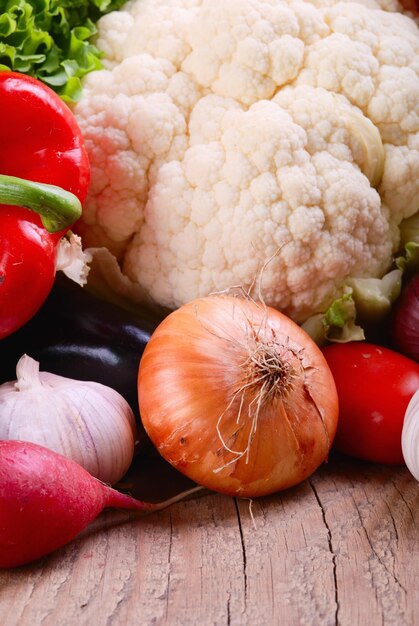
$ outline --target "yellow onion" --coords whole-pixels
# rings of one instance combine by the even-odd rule
[[[280,312],[249,299],[223,295],[215,295],[193,301],[173,312],[158,326],[147,346],[140,363],[138,383],[140,411],[145,429],[161,455],[181,472],[196,482],[210,489],[227,494],[251,497],[272,493],[303,481],[327,458],[337,426],[338,408],[337,392],[332,375],[320,349],[300,327]]]

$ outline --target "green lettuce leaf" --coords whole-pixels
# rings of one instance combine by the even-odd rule
[[[126,0],[0,0],[0,70],[11,70],[34,76],[49,86],[68,102],[76,102],[81,96],[81,80],[88,72],[102,68],[101,59],[102,54],[94,44],[94,38],[97,33],[95,23],[103,14],[119,9]]]

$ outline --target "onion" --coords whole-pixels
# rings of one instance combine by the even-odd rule
[[[251,497],[272,493],[303,481],[326,459],[336,430],[338,410],[337,392],[332,375],[321,351],[308,335],[285,315],[252,300],[223,295],[215,295],[193,301],[170,314],[156,329],[144,352],[139,369],[139,404],[144,427],[161,455],[181,472],[199,484],[221,493]]]
[[[406,286],[395,307],[392,323],[392,336],[394,344],[397,350],[415,360],[419,362],[419,273]]]
[[[402,450],[405,463],[412,474],[419,482],[419,390],[417,390],[411,399],[406,410],[403,424],[402,435]]]

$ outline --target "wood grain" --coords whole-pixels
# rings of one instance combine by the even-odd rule
[[[419,560],[418,536],[419,486],[406,469],[369,465],[336,458],[300,486],[282,493],[249,502],[211,494],[177,504],[157,514],[112,526],[113,512],[103,515],[96,528],[42,561],[19,569],[0,572],[0,623],[5,626],[135,625],[204,626],[217,625],[379,626],[415,626],[419,624],[419,598],[418,594]]]

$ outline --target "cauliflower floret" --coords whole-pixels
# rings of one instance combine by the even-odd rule
[[[333,113],[334,97],[319,89],[288,89],[288,102],[292,108],[297,100],[314,103],[306,112],[300,111],[299,124],[275,101],[261,101],[244,110],[233,100],[208,95],[195,106],[190,119],[191,145],[182,159],[161,166],[145,210],[145,224],[135,238],[125,258],[124,271],[132,280],[140,282],[153,297],[168,306],[177,306],[184,302],[237,283],[248,285],[250,277],[256,277],[262,260],[272,257],[263,274],[263,289],[266,299],[300,321],[327,302],[332,283],[336,288],[347,275],[367,275],[384,271],[392,246],[389,222],[382,210],[380,198],[355,162],[348,146],[348,133],[339,127],[339,116]],[[334,144],[335,151],[328,150],[329,141]]]
[[[388,267],[399,240],[399,223],[419,209],[419,38],[416,23],[406,15],[397,0],[310,0],[130,0],[120,12],[107,14],[99,23],[98,46],[105,51],[105,69],[86,75],[81,102],[73,109],[86,140],[92,167],[92,183],[79,229],[85,246],[107,246],[117,257],[124,273],[158,303],[173,309],[188,300],[238,284],[248,288],[264,266],[262,285],[265,301],[301,321],[330,304],[349,277],[381,276]]]
[[[98,242],[106,246],[119,257],[123,254],[130,239],[141,227],[144,219],[143,212],[155,174],[161,164],[184,153],[188,145],[186,115],[190,106],[199,99],[199,93],[187,77],[177,73],[169,61],[143,54],[125,59],[111,71],[95,72],[89,75],[84,85],[85,96],[77,108],[78,121],[84,137],[91,161],[91,181],[90,193],[79,230],[86,245],[94,245]],[[186,94],[184,98],[175,88],[184,85]]]
[[[419,156],[416,149],[412,151],[403,149],[419,131],[419,44],[418,31],[415,23],[404,15],[377,11],[371,17],[371,10],[358,4],[348,2],[335,5],[324,13],[331,28],[331,35],[306,48],[305,65],[295,83],[321,86],[332,92],[344,94],[350,102],[359,107],[376,126],[380,132],[386,152],[386,163],[380,193],[394,213],[394,217],[397,222],[410,215],[418,209]]]
[[[107,67],[113,66],[126,58],[146,51],[155,57],[167,59],[179,70],[182,61],[190,50],[187,39],[187,33],[197,10],[201,4],[201,0],[142,0],[138,2],[132,0],[124,5],[124,10],[108,14],[101,18],[97,42],[98,47],[105,52],[104,62]]]
[[[225,96],[230,96],[245,104],[250,104],[260,99],[272,97],[277,87],[294,79],[303,65],[304,43],[299,37],[300,27],[297,14],[285,3],[274,0],[231,0],[227,3],[214,2],[204,0],[193,26],[189,32],[189,40],[191,51],[182,64],[182,69],[193,76],[198,84],[211,89],[213,93]],[[319,28],[326,26],[321,22]]]

